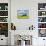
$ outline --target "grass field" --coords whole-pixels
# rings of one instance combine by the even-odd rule
[[[29,19],[29,16],[17,16],[18,19]]]

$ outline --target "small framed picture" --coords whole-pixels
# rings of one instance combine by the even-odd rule
[[[29,10],[23,9],[19,9],[21,10],[17,10],[17,18],[20,19],[28,19],[29,17]]]
[[[39,34],[38,32],[39,36],[40,37],[46,37],[46,29],[39,29]]]

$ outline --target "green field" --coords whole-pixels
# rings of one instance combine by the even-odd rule
[[[18,19],[29,19],[29,16],[17,16]]]

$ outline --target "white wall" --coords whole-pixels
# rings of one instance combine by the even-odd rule
[[[34,21],[37,20],[37,16],[36,15],[37,15],[37,2],[34,1],[30,1],[30,0],[13,0],[11,1],[11,15],[12,16],[11,19],[12,21],[11,22],[13,22],[16,25],[16,27],[24,27],[23,29],[25,28],[24,26],[28,27],[31,26],[33,23],[35,23]],[[29,19],[19,19],[17,18],[17,11],[18,9],[23,9],[24,8],[24,9],[29,9]],[[33,6],[32,4],[34,4]],[[26,3],[25,3],[26,2]],[[33,2],[33,3],[32,3]],[[35,19],[36,18],[36,19]],[[37,23],[37,22],[36,22]],[[34,25],[35,25],[35,24]],[[17,29],[18,29],[18,28]]]
[[[45,3],[46,0],[11,0],[11,22],[14,23],[14,24],[16,27],[24,27],[23,30],[25,27],[28,27],[33,24],[36,28],[37,29],[37,15],[38,15],[38,3],[40,3],[40,2],[42,3],[42,2]],[[24,9],[29,9],[29,19],[19,19],[17,18],[17,11],[18,9],[23,9],[24,8]],[[26,26],[24,27],[24,26]],[[18,29],[18,28],[17,29]],[[21,29],[20,30],[21,30]]]
[[[34,34],[33,36],[37,36],[36,38],[35,37],[33,38],[33,44],[34,46],[38,46],[38,43],[42,43],[43,41],[41,40],[42,38],[38,38],[38,30],[37,30],[37,27],[38,27],[38,20],[37,20],[38,18],[37,17],[38,17],[38,3],[46,3],[46,0],[11,0],[11,22],[14,23],[14,25],[17,27],[17,29],[18,29],[18,27],[22,27],[22,28],[25,29],[25,28],[23,28],[25,26],[28,27],[33,24],[35,26],[35,30],[34,30],[35,34],[33,33]],[[17,9],[26,8],[26,9],[29,9],[29,19],[17,19]],[[19,32],[19,30],[15,30]],[[21,28],[20,28],[22,30]],[[29,31],[29,30],[28,31]],[[21,32],[20,32],[21,33]],[[25,33],[26,33],[26,32]],[[36,40],[37,39],[37,40]],[[40,45],[39,45],[40,46]]]

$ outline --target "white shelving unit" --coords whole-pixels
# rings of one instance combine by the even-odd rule
[[[38,3],[38,31],[40,35],[40,31],[45,31],[46,34],[46,3]],[[46,37],[46,35],[45,34],[41,34],[40,38],[41,37]],[[40,9],[41,8],[43,9]],[[42,36],[43,35],[45,36]]]
[[[6,24],[10,23],[8,21],[9,17],[8,19],[8,3],[0,3],[0,25],[2,25],[0,28],[2,29],[3,26],[5,26],[7,27],[7,31],[8,29],[8,25]],[[3,30],[4,30],[4,29],[3,28]],[[6,25],[7,25],[7,26],[6,26]]]
[[[4,2],[0,3],[0,37],[1,35],[0,40],[0,45],[8,45],[8,22],[9,24],[8,19],[9,21],[8,12],[8,2],[6,3],[2,3]],[[6,7],[5,8],[5,6],[6,6]],[[4,29],[3,30],[3,28],[4,28]]]

